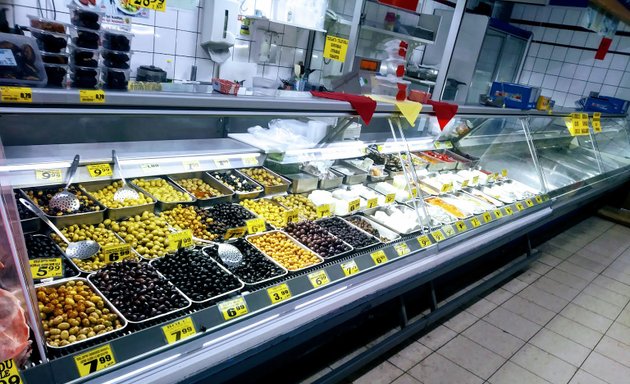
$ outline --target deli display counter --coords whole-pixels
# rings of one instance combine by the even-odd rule
[[[334,101],[155,94],[109,93],[102,106],[79,104],[72,91],[41,91],[33,92],[33,104],[0,104],[2,212],[0,291],[15,308],[20,344],[1,349],[3,364],[14,364],[25,383],[94,381],[101,382],[163,383],[212,377],[219,382],[261,364],[293,346],[304,343],[374,303],[391,298],[426,282],[556,218],[555,203],[575,208],[628,180],[628,126],[625,117],[602,116],[601,131],[573,136],[567,128],[568,115],[464,108],[442,131],[427,105],[412,126],[388,104],[379,104],[370,124],[365,124],[348,105]],[[68,182],[71,204],[60,208],[55,201]],[[72,248],[88,243],[96,247],[80,258]],[[72,176],[72,162],[78,154],[78,168]]]

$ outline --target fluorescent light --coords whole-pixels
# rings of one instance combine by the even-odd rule
[[[321,300],[322,300],[338,293],[348,288],[346,287],[348,286],[343,286],[343,287],[328,293],[309,301],[300,304],[296,306],[295,305],[295,310],[297,310]]]
[[[111,384],[121,382],[127,379],[158,366],[164,364],[181,356],[181,352],[176,354],[168,357],[133,371],[120,376],[111,380],[105,382],[104,384]]]
[[[212,340],[203,344],[203,348],[207,347],[211,345],[232,337],[242,333],[263,324],[275,319],[279,317],[279,314],[276,314],[255,323],[249,325],[227,334]]]

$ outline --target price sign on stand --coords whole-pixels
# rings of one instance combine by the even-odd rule
[[[543,199],[540,195],[536,195],[538,196],[535,196],[535,199],[538,204],[542,204],[543,203]]]
[[[465,222],[463,221],[457,221],[455,224],[456,227],[459,232],[463,232],[467,230],[468,228]]]
[[[128,244],[120,244],[105,246],[102,248],[101,252],[104,257],[106,263],[116,262],[121,260],[129,256],[131,252],[131,245],[127,243]]]
[[[193,246],[192,233],[190,229],[174,233],[168,234],[169,250],[176,251],[181,248],[185,248]]]
[[[17,103],[32,103],[32,92],[31,88],[25,87],[0,87],[0,102]]]
[[[378,206],[378,198],[372,198],[367,200],[367,208],[369,209],[374,208]]]
[[[246,156],[241,158],[242,163],[247,166],[257,166],[258,164],[258,160],[256,156]]]
[[[508,175],[508,170],[506,169],[502,169],[501,172],[502,177],[507,177]]]
[[[410,250],[407,244],[403,242],[403,243],[396,244],[394,247],[398,255],[398,256],[402,256],[406,255],[410,253]]]
[[[435,239],[436,242],[440,242],[446,239],[446,237],[443,232],[439,229],[435,230],[436,231],[431,232],[431,236]]]
[[[359,209],[360,207],[360,199],[355,199],[357,200],[353,200],[348,203],[348,212],[353,212]]]
[[[468,187],[469,183],[469,180],[467,179],[465,180],[461,183],[461,187],[464,188]]]
[[[518,202],[515,205],[518,210],[519,211],[523,211],[525,209],[522,203]]]
[[[471,219],[471,223],[475,229],[481,225],[481,221],[476,217],[474,217]]]
[[[105,92],[102,90],[79,90],[79,99],[80,103],[105,103]]]
[[[137,7],[152,9],[157,11],[164,12],[165,12],[166,8],[166,0],[130,0],[129,3]]]
[[[39,259],[35,259],[29,260],[29,263],[32,276],[35,279],[39,279],[59,277],[63,277],[63,267],[61,258],[41,258]]]
[[[5,384],[22,384],[23,382],[20,375],[16,365],[13,359],[10,359],[5,361],[0,362],[0,383]]]
[[[35,176],[37,180],[42,180],[50,182],[61,182],[63,181],[62,176],[62,170],[60,169],[48,169],[46,170],[35,170]]]
[[[503,214],[500,209],[495,209],[497,210],[494,210],[495,217],[498,219],[503,217]]]
[[[321,270],[309,274],[308,277],[313,287],[316,288],[323,286],[329,283],[330,281],[328,276],[325,270]]]
[[[294,210],[290,210],[283,212],[283,221],[285,226],[290,223],[297,223],[299,220],[298,212],[297,209],[292,209]]]
[[[330,205],[328,204],[323,204],[318,206],[317,206],[316,210],[318,219],[319,218],[322,218],[331,216],[331,212]]]
[[[513,213],[513,211],[511,207],[507,206],[504,209],[507,215],[512,215]]]
[[[74,356],[75,363],[77,367],[80,376],[83,377],[111,366],[115,365],[116,361],[110,345],[107,344],[78,355]]]
[[[267,289],[267,292],[272,303],[273,304],[286,300],[292,297],[291,291],[286,283],[283,283],[276,286]]]
[[[105,177],[107,177],[112,176],[113,172],[111,166],[108,164],[92,164],[94,165],[89,165],[88,164],[87,169],[89,173],[92,178]]]
[[[421,248],[425,248],[431,245],[432,243],[428,236],[426,235],[425,235],[418,237],[417,240],[420,245]]]
[[[384,251],[382,250],[381,250],[371,253],[371,256],[375,264],[378,265],[384,263],[388,261],[388,259]]]
[[[477,185],[479,181],[479,176],[477,175],[478,176],[473,176],[472,180],[472,184],[474,185]]]
[[[595,112],[594,114],[593,112],[592,124],[593,130],[595,133],[599,133],[602,132],[601,119],[601,112]]]
[[[260,218],[255,218],[257,219],[251,219],[246,221],[246,225],[248,233],[251,234],[262,232],[266,229],[266,227],[264,219]]]
[[[231,168],[231,164],[229,158],[221,158],[219,159],[215,159],[214,162],[215,166],[222,169],[225,168]]]
[[[484,220],[485,223],[490,223],[492,220],[492,216],[489,212],[485,212],[482,216]]]
[[[528,200],[525,200],[526,205],[529,207],[533,207],[534,205],[533,201],[530,199],[526,199]]]
[[[186,161],[182,161],[182,163],[184,170],[189,171],[195,171],[201,169],[201,165],[199,161],[197,160],[190,160]]]
[[[385,198],[385,203],[387,204],[391,204],[395,202],[396,195],[394,194],[396,193],[389,193],[391,194],[387,194]]]
[[[442,229],[446,235],[447,237],[451,237],[455,235],[456,235],[455,229],[450,225],[446,225],[442,227]]]
[[[238,296],[238,297],[221,302],[217,306],[225,321],[244,315],[248,313],[248,309],[245,300],[242,296]]]
[[[349,262],[343,263],[340,264],[341,267],[345,276],[349,276],[355,274],[359,272],[359,268],[354,260],[350,260]]]
[[[196,334],[196,329],[191,317],[187,317],[185,318],[166,325],[161,327],[162,329],[168,344],[171,344],[183,339],[190,337]]]
[[[239,227],[237,228],[229,228],[226,232],[224,236],[224,240],[227,240],[235,238],[240,238],[244,236],[247,232],[247,227]]]

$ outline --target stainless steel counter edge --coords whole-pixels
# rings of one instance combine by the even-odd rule
[[[520,229],[539,225],[552,215],[552,209],[548,207],[481,234],[465,242],[434,254],[417,259],[419,255],[408,256],[407,263],[396,262],[359,276],[351,280],[344,280],[321,290],[314,295],[310,295],[278,307],[242,322],[235,326],[229,326],[211,335],[143,360],[96,378],[94,382],[111,384],[118,383],[173,383],[212,367],[218,365],[245,351],[275,340],[304,326],[319,318],[324,318],[342,308],[355,305],[360,299],[414,277],[450,262],[462,255],[478,251],[487,244]]]

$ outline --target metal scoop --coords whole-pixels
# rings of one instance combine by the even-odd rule
[[[77,212],[80,208],[80,202],[76,195],[69,191],[68,189],[71,184],[79,164],[79,155],[76,155],[72,163],[68,173],[68,180],[66,185],[63,190],[57,193],[50,199],[49,203],[49,207],[55,209],[59,210],[63,212]]]
[[[118,202],[123,202],[126,200],[135,200],[141,198],[137,191],[130,187],[126,181],[122,172],[119,162],[118,157],[115,150],[112,150],[112,156],[114,161],[115,167],[119,174],[118,176],[121,178],[122,186],[114,194],[113,199]]]
[[[218,255],[222,261],[228,268],[232,268],[236,267],[240,265],[243,259],[243,255],[239,249],[233,245],[224,243],[219,243],[217,251]]]
[[[99,244],[92,240],[85,240],[77,242],[70,242],[56,226],[41,212],[31,203],[23,198],[19,198],[20,202],[35,214],[55,232],[62,240],[68,244],[65,252],[68,257],[78,259],[87,259],[92,257],[98,253],[101,248]]]

